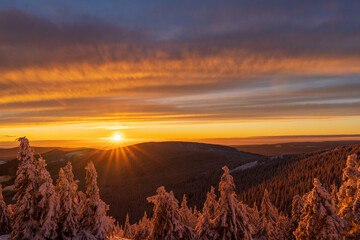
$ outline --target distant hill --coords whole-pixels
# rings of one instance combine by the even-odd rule
[[[85,167],[88,161],[93,161],[99,174],[99,183],[102,197],[110,206],[110,214],[122,221],[128,211],[131,219],[139,219],[145,210],[151,211],[152,205],[147,203],[146,197],[154,195],[156,188],[163,185],[169,190],[173,190],[177,198],[181,198],[184,193],[188,196],[190,205],[203,202],[212,182],[217,184],[222,171],[221,167],[226,165],[232,168],[251,162],[255,159],[264,159],[261,155],[243,152],[231,147],[218,145],[188,142],[150,142],[109,150],[84,149],[72,151],[53,149],[41,155],[48,163],[47,168],[56,181],[59,168],[64,166],[68,161],[72,162],[75,176],[80,180],[80,189],[84,189]],[[3,184],[8,187],[12,184],[18,164],[18,160],[12,160],[1,166],[0,175],[5,176],[12,176],[11,180],[7,179]],[[5,195],[8,201],[13,193],[8,191]]]
[[[240,145],[232,146],[242,151],[250,152],[268,156],[285,155],[292,154],[311,153],[309,152],[320,151],[329,148],[346,145],[353,144],[360,144],[360,140],[348,140],[344,141],[334,141],[312,142],[295,142],[281,143],[273,144],[251,145]]]

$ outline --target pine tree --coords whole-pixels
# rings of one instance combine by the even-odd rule
[[[124,227],[124,237],[127,238],[133,238],[134,236],[134,232],[132,227],[129,221],[129,216],[127,213],[125,222]]]
[[[149,235],[148,240],[156,240],[160,239],[165,240],[193,240],[196,236],[192,229],[185,225],[181,221],[181,217],[179,211],[178,202],[175,198],[172,192],[168,193],[163,186],[157,189],[157,195],[147,198],[148,201],[154,203],[154,212],[153,217],[151,221],[151,230]]]
[[[231,239],[235,240],[244,239],[252,239],[253,229],[249,221],[247,212],[245,214],[246,208],[242,204],[237,201],[237,197],[234,191],[235,187],[234,182],[232,177],[229,173],[229,169],[225,166],[223,167],[224,173],[221,178],[219,185],[220,199],[219,197],[218,205],[215,211],[214,225],[214,229],[217,233],[219,235],[218,239],[225,240]]]
[[[16,175],[15,183],[14,184],[17,191],[14,197],[16,202],[12,209],[13,213],[11,217],[11,225],[12,231],[10,237],[11,240],[29,240],[34,239],[39,228],[38,216],[36,215],[38,206],[38,199],[36,198],[38,194],[38,184],[36,164],[36,160],[33,155],[33,152],[26,137],[17,139],[20,143],[20,150],[17,157],[20,162]]]
[[[298,227],[298,226],[302,212],[304,203],[304,199],[298,195],[295,195],[292,202],[292,207],[290,224],[289,237],[291,239],[295,239],[294,232]]]
[[[90,239],[105,240],[114,233],[114,220],[110,217],[105,214],[109,208],[100,198],[99,189],[97,185],[97,173],[94,165],[91,161],[86,168],[86,193],[88,197],[85,202],[83,207],[80,226],[81,230],[81,239]]]
[[[115,225],[114,234],[114,236],[120,238],[118,237],[122,237],[124,236],[124,232],[122,226],[118,224],[120,223],[117,221]]]
[[[360,237],[360,229],[359,222],[355,220],[355,215],[358,213],[355,211],[356,198],[360,191],[358,184],[360,181],[360,176],[359,165],[357,161],[357,156],[358,155],[354,154],[349,156],[348,155],[347,164],[343,172],[343,182],[341,186],[337,195],[338,199],[338,213],[340,217],[346,221],[347,225],[347,235],[349,235],[349,238],[353,238]]]
[[[247,205],[243,204],[244,205],[246,209],[246,213],[248,214],[249,222],[253,228],[255,230],[256,230],[259,224],[260,218],[259,212],[257,206],[255,202],[254,203],[254,207],[252,208]]]
[[[72,172],[72,166],[69,161],[66,166],[60,169],[59,174],[59,178],[57,182],[57,190],[61,207],[59,211],[59,218],[58,231],[61,238],[66,240],[70,240],[78,234],[79,226],[80,207],[79,202],[79,197],[77,191],[78,188],[77,181],[74,180],[74,176]]]
[[[357,193],[354,201],[353,208],[354,216],[353,221],[351,226],[350,231],[347,232],[346,239],[349,240],[355,240],[360,239],[360,191],[357,191]],[[358,189],[360,189],[360,185],[359,187],[360,182],[359,180],[358,185]]]
[[[10,212],[4,200],[2,192],[2,186],[0,183],[0,235],[2,235],[9,234],[11,229],[10,226]]]
[[[151,228],[151,223],[147,216],[146,210],[142,219],[141,219],[137,225],[137,227],[135,230],[134,239],[136,240],[140,240],[145,239],[149,236]]]
[[[59,201],[58,196],[55,190],[52,179],[49,173],[46,168],[46,164],[44,159],[40,158],[38,161],[37,167],[38,177],[39,191],[36,193],[39,200],[37,207],[37,211],[39,217],[38,222],[39,226],[39,230],[36,235],[37,239],[55,239],[57,236],[57,226],[59,206]]]
[[[267,189],[265,189],[259,213],[260,218],[255,239],[273,240],[278,239],[288,239],[287,232],[287,222],[288,222],[286,217],[278,213],[278,211],[276,207],[272,205],[269,196]]]
[[[344,227],[344,223],[338,216],[335,209],[330,195],[321,184],[319,180],[315,178],[314,181],[314,186],[311,192],[307,196],[306,200],[304,204],[303,211],[298,227],[294,234],[297,240],[313,239],[316,240],[335,240],[342,239],[343,235]]]
[[[337,194],[338,196],[338,190],[335,184],[333,183],[331,186],[331,196],[333,200],[335,208],[337,208],[338,203],[338,199]]]
[[[207,198],[204,204],[202,212],[199,217],[198,219],[198,223],[196,227],[196,231],[200,239],[207,240],[217,239],[218,235],[216,231],[213,229],[213,225],[212,220],[214,219],[215,211],[217,207],[216,195],[215,195],[214,191],[214,187],[211,187],[211,191],[207,193]]]
[[[183,223],[189,227],[194,229],[196,226],[197,222],[197,218],[193,215],[192,211],[188,208],[187,203],[186,195],[184,193],[183,198],[183,200],[181,204],[180,211],[181,219]]]

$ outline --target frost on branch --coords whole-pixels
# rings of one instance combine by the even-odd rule
[[[58,196],[55,190],[52,179],[49,173],[46,168],[46,164],[44,159],[40,158],[37,165],[38,178],[39,190],[36,194],[37,198],[39,201],[37,207],[37,212],[36,212],[39,217],[38,222],[39,226],[39,230],[37,234],[38,235],[40,240],[44,237],[48,239],[55,239],[57,236],[57,226],[59,206],[59,201]]]
[[[276,207],[272,205],[269,196],[267,189],[265,189],[264,194],[259,213],[260,218],[255,239],[269,240],[282,239],[288,239],[287,233],[288,231],[288,218],[283,215],[279,213]]]
[[[149,236],[151,228],[151,221],[148,219],[146,211],[145,211],[143,217],[136,226],[135,230],[134,237],[135,240],[139,240],[146,239],[147,236]]]
[[[192,212],[192,210],[188,208],[187,203],[186,195],[184,193],[183,198],[183,200],[181,204],[180,211],[179,209],[180,213],[181,219],[183,223],[184,224],[191,228],[195,229],[197,223],[197,219]]]
[[[114,220],[110,217],[105,214],[109,208],[100,198],[99,189],[97,185],[97,173],[94,165],[91,161],[86,168],[86,193],[88,197],[85,201],[82,213],[80,226],[82,239],[92,239],[93,236],[98,240],[106,240],[114,231]]]
[[[335,209],[330,195],[321,184],[319,180],[315,178],[314,181],[314,186],[311,192],[307,196],[305,200],[302,214],[300,220],[299,225],[294,234],[297,240],[301,240],[312,239],[317,240],[321,240],[325,239],[334,240],[342,239],[344,228],[344,223],[338,216]]]
[[[156,240],[160,239],[167,240],[177,240],[175,239],[190,240],[195,239],[195,234],[193,230],[181,222],[181,218],[178,205],[178,201],[174,198],[173,192],[168,193],[163,186],[157,189],[157,195],[147,198],[148,201],[154,203],[154,212],[153,217],[151,221],[151,229],[150,234],[148,238],[150,240]]]
[[[237,240],[244,239],[252,239],[253,229],[250,223],[247,212],[245,213],[246,209],[242,203],[237,202],[237,197],[234,191],[235,187],[234,182],[232,177],[229,173],[229,169],[225,166],[223,167],[224,173],[221,178],[221,182],[219,184],[219,188],[220,196],[217,207],[215,211],[214,225],[214,229],[217,233],[220,239],[224,240],[231,239]]]
[[[347,164],[343,172],[343,182],[341,186],[337,195],[338,199],[338,212],[339,216],[347,222],[347,233],[353,237],[353,238],[360,237],[360,225],[359,218],[355,215],[359,215],[357,199],[360,194],[359,191],[360,176],[359,165],[357,161],[357,156],[358,155],[354,154],[347,157]]]
[[[134,233],[133,228],[130,223],[129,220],[129,216],[127,213],[125,222],[124,227],[124,237],[127,238],[132,238],[134,237]]]
[[[38,204],[37,194],[39,190],[38,187],[36,163],[36,159],[34,158],[32,149],[31,149],[27,137],[17,139],[20,143],[20,150],[17,157],[20,162],[16,175],[17,175],[14,185],[17,191],[14,197],[16,202],[12,209],[13,213],[11,217],[11,223],[12,231],[10,237],[13,240],[30,239],[34,239],[39,227],[37,213],[36,211]]]
[[[60,169],[59,173],[59,177],[57,181],[57,185],[56,189],[58,194],[61,208],[59,210],[59,218],[58,229],[59,235],[62,239],[66,240],[70,240],[78,234],[79,226],[80,206],[79,202],[79,198],[77,190],[78,188],[77,181],[74,180],[74,176],[72,170],[72,166],[69,161],[66,166]]]
[[[295,239],[295,237],[293,234],[293,233],[298,227],[304,204],[304,199],[298,195],[296,195],[293,199],[292,203],[292,207],[290,223],[290,239]]]
[[[2,191],[2,186],[0,183],[0,235],[2,235],[10,233],[10,213],[8,207],[4,201]]]
[[[207,240],[217,239],[218,234],[217,233],[213,228],[213,221],[215,214],[215,208],[216,210],[218,204],[216,200],[216,196],[214,192],[214,187],[211,187],[211,191],[207,193],[207,198],[204,204],[202,212],[200,215],[198,219],[198,223],[196,227],[196,231],[200,239]]]

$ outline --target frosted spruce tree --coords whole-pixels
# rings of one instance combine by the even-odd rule
[[[213,226],[218,235],[218,239],[225,240],[229,240],[252,239],[253,229],[251,225],[247,216],[246,209],[242,204],[238,202],[237,197],[234,191],[235,187],[234,182],[232,177],[229,173],[229,169],[225,166],[223,167],[224,173],[221,178],[219,185],[220,199],[219,197],[218,205],[215,211],[214,225]]]
[[[134,233],[133,228],[129,221],[129,216],[127,213],[124,226],[124,237],[127,238],[132,238],[134,237]]]
[[[298,195],[297,195],[293,197],[292,206],[290,223],[289,238],[291,239],[295,239],[294,232],[298,227],[304,204],[304,201],[302,197]]]
[[[99,189],[97,185],[97,173],[94,164],[91,162],[89,162],[85,169],[86,169],[86,193],[88,197],[85,201],[82,212],[80,223],[81,233],[80,232],[81,239],[90,239],[105,240],[109,239],[108,237],[112,235],[114,231],[114,220],[110,217],[105,214],[109,208],[100,198]]]
[[[338,201],[338,190],[335,184],[333,183],[331,186],[331,196],[333,200],[335,208],[337,209]]]
[[[288,239],[287,233],[288,231],[288,221],[286,217],[279,213],[276,207],[272,205],[269,196],[267,189],[265,189],[259,213],[260,218],[259,220],[259,224],[256,231],[255,239],[268,240],[272,240],[279,239],[284,240]]]
[[[70,240],[78,234],[79,226],[80,206],[79,201],[79,197],[77,191],[78,188],[77,181],[74,180],[74,176],[72,170],[72,166],[69,161],[66,166],[59,171],[59,176],[56,189],[59,196],[59,202],[61,207],[59,210],[58,233],[61,238],[65,240]]]
[[[37,213],[39,217],[38,219],[39,229],[36,235],[37,239],[55,239],[57,236],[57,226],[59,206],[59,201],[58,196],[55,190],[52,179],[49,173],[46,168],[46,164],[44,159],[40,158],[37,165],[38,178],[39,190],[36,194],[38,201],[37,209],[36,213]]]
[[[10,212],[4,200],[2,192],[2,186],[0,183],[0,235],[10,234]]]
[[[351,226],[350,231],[347,232],[346,239],[349,240],[355,240],[360,239],[360,191],[357,191],[357,193],[356,197],[354,201],[353,208],[354,215],[353,222]],[[359,183],[360,185],[360,180],[358,183],[358,189],[360,188]]]
[[[135,240],[141,240],[145,239],[150,235],[151,225],[151,221],[148,219],[146,211],[145,212],[143,217],[139,222],[135,230],[134,237]]]
[[[252,208],[245,204],[241,204],[246,208],[246,213],[248,214],[249,222],[253,228],[255,230],[256,230],[259,224],[260,217],[259,213],[258,208],[255,202],[254,201],[254,205],[253,208]]]
[[[337,202],[339,216],[346,221],[347,225],[347,235],[349,235],[349,238],[353,238],[360,237],[360,225],[359,227],[360,222],[355,219],[355,215],[358,214],[355,210],[356,199],[359,194],[359,188],[358,183],[360,183],[360,176],[359,165],[357,161],[357,156],[358,155],[354,154],[347,157],[347,164],[343,172],[343,182],[341,186],[337,195],[338,199],[338,204]]]
[[[197,218],[193,215],[192,210],[189,209],[187,205],[187,201],[185,193],[183,196],[183,201],[182,201],[180,209],[179,209],[181,217],[182,222],[186,225],[194,229],[195,229],[197,222]]]
[[[37,216],[38,200],[37,198],[39,189],[37,173],[36,160],[33,155],[33,152],[26,137],[23,137],[18,139],[20,143],[20,150],[17,157],[20,162],[16,175],[15,183],[14,184],[17,191],[14,197],[16,202],[12,209],[13,213],[11,217],[11,225],[12,231],[10,237],[11,240],[29,240],[34,239],[39,229],[38,214]]]
[[[319,240],[337,240],[342,239],[344,230],[344,223],[339,217],[336,213],[332,200],[330,195],[321,184],[319,180],[315,178],[314,181],[314,186],[311,192],[307,196],[304,205],[303,210],[298,227],[294,234],[297,240],[306,240],[310,239]]]
[[[217,239],[218,235],[217,233],[213,228],[213,224],[212,222],[214,218],[215,212],[217,205],[216,196],[214,192],[214,187],[211,187],[211,191],[207,193],[207,198],[204,204],[202,212],[200,215],[198,219],[198,223],[196,227],[196,231],[200,239],[207,240]]]
[[[190,240],[195,239],[196,235],[192,229],[182,223],[178,205],[178,201],[174,198],[173,192],[168,193],[163,186],[157,189],[157,195],[147,198],[148,201],[154,203],[154,212],[153,217],[151,221],[151,230],[149,235],[148,240],[156,240],[160,239],[165,240]]]

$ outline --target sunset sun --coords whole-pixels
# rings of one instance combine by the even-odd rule
[[[113,141],[121,141],[123,139],[121,135],[117,134],[115,134],[112,138]]]

